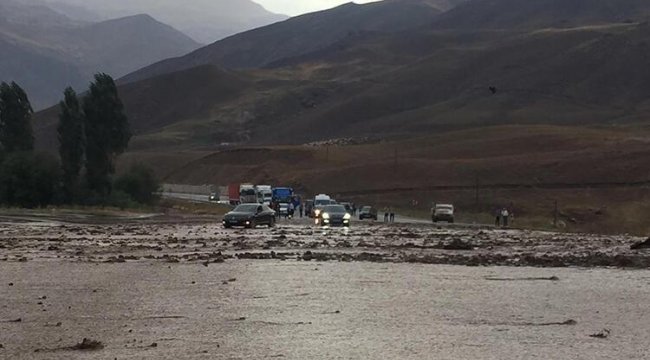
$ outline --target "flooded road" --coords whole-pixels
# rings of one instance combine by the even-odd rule
[[[355,223],[351,229],[319,229],[304,221],[284,221],[275,229],[225,230],[213,219],[122,219],[118,221],[25,216],[0,220],[0,359],[455,359],[649,359],[647,340],[650,335],[650,250],[630,248],[644,239],[629,237],[513,230],[468,229],[416,224]],[[95,349],[79,351],[85,337],[103,343]]]
[[[274,358],[295,359],[529,359],[647,359],[650,354],[646,341],[650,335],[650,272],[607,269],[588,270],[493,267],[489,268],[408,264],[283,262],[275,260],[255,261],[246,260],[207,266],[152,263],[99,264],[40,261],[25,263],[0,263],[0,317],[3,321],[20,318],[21,322],[0,322],[0,356],[9,359],[250,359]],[[106,348],[93,352],[60,350],[85,338],[102,341]],[[612,332],[606,340],[589,337],[605,328]]]

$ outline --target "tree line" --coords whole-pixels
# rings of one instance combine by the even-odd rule
[[[81,97],[71,88],[65,89],[63,99],[59,104],[58,129],[58,158],[51,154],[35,151],[32,124],[33,109],[24,90],[16,82],[0,84],[0,205],[32,208],[63,204],[126,206],[141,204],[151,204],[155,202],[159,184],[152,170],[142,165],[136,165],[115,179],[115,164],[118,156],[125,152],[132,136],[128,119],[114,81],[111,76],[101,73],[95,76],[86,93]]]

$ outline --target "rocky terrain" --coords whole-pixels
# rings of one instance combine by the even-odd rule
[[[76,224],[53,222],[0,223],[0,261],[23,262],[38,260],[58,260],[95,263],[152,262],[209,264],[235,261],[243,259],[292,261],[349,261],[401,263],[445,264],[475,266],[594,267],[649,268],[650,264],[650,252],[641,247],[631,250],[644,239],[635,237],[556,233],[522,230],[473,229],[450,227],[436,227],[427,224],[389,225],[369,223],[357,224],[351,229],[322,229],[311,226],[305,221],[284,222],[274,229],[236,230],[224,230],[217,220],[198,218],[185,223],[168,222],[163,218],[130,223]]]

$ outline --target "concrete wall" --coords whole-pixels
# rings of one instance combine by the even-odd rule
[[[195,194],[196,195],[209,195],[213,193],[219,193],[220,187],[213,185],[195,185],[173,184],[162,184],[163,193]],[[226,191],[225,195],[227,195],[227,186]]]

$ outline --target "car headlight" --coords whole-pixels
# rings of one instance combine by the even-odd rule
[[[331,216],[327,213],[323,213],[322,216],[323,219],[329,219],[330,217]]]
[[[347,220],[351,219],[351,215],[348,213],[347,212],[344,216],[344,219]]]
[[[315,216],[319,216],[321,212],[322,211],[317,209],[315,211],[314,210]]]

